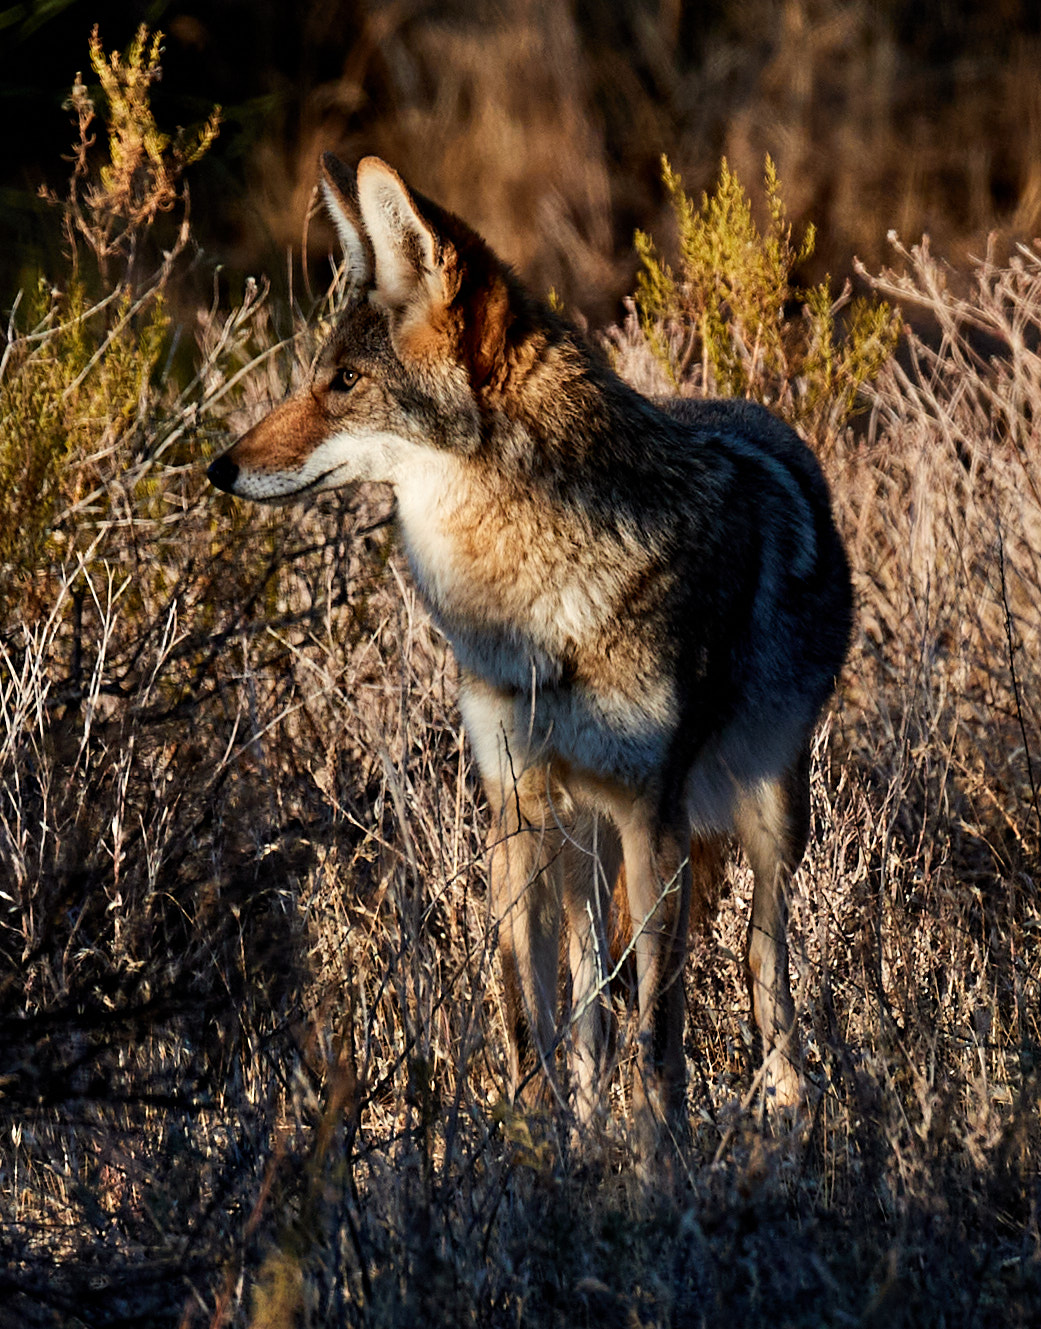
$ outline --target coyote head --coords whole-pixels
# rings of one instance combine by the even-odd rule
[[[345,252],[351,296],[336,328],[319,355],[307,382],[212,463],[207,474],[215,486],[245,498],[278,504],[359,480],[396,482],[433,450],[472,455],[481,445],[483,419],[495,409],[530,337],[529,312],[533,303],[507,269],[467,225],[408,188],[393,169],[375,157],[363,158],[355,174],[329,153],[322,158],[322,191]]]

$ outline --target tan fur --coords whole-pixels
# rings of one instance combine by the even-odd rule
[[[794,1103],[800,1091],[786,936],[787,892],[808,835],[808,747],[814,724],[843,658],[851,615],[848,571],[818,466],[795,434],[748,402],[648,402],[621,383],[578,332],[532,298],[469,228],[408,188],[385,163],[366,157],[355,174],[327,157],[322,188],[349,261],[352,296],[307,385],[210,466],[213,483],[243,497],[280,503],[360,480],[394,486],[400,530],[417,585],[455,650],[460,666],[460,705],[492,814],[488,840],[489,888],[502,959],[513,1091],[537,1097],[558,1077],[558,961],[565,925],[570,973],[571,1095],[584,1123],[600,1110],[612,1033],[610,977],[631,976],[639,1039],[633,1101],[640,1140],[648,1155],[686,1122],[683,972],[690,926],[702,926],[715,904],[728,836],[735,835],[751,862],[755,881],[746,970],[773,1100]]]

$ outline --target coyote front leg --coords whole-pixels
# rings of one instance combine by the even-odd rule
[[[619,872],[621,858],[617,835],[605,819],[593,815],[582,816],[568,834],[564,847],[564,899],[569,935],[569,955],[572,983],[571,1039],[573,1044],[572,1085],[577,1120],[584,1126],[592,1120],[600,1103],[613,1025],[609,980],[611,968],[608,926],[612,886]]]
[[[489,791],[489,798],[499,797],[499,806],[488,838],[490,893],[493,920],[497,926],[504,983],[509,1046],[511,1094],[533,1104],[538,1101],[546,1081],[555,1082],[553,1066],[556,1031],[558,966],[562,904],[561,834],[547,814],[544,801],[522,786],[527,783],[522,778],[514,789]]]

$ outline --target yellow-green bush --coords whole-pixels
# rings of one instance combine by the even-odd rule
[[[100,528],[111,518],[110,483],[144,458],[145,436],[166,388],[155,373],[166,348],[169,326],[163,295],[175,261],[188,236],[183,224],[171,249],[148,266],[149,231],[157,217],[182,203],[182,171],[208,149],[218,129],[217,112],[194,138],[175,142],[158,130],[149,101],[149,88],[158,76],[161,36],[141,28],[125,53],[105,54],[96,28],[90,40],[90,60],[104,96],[104,133],[99,161],[95,160],[95,105],[78,76],[68,104],[76,116],[79,131],[67,197],[50,201],[59,208],[72,271],[56,283],[41,279],[22,312],[16,300],[0,370],[0,570],[0,605],[14,605],[31,585],[37,593],[49,567],[90,546]],[[147,496],[144,467],[136,470]]]
[[[63,292],[39,285],[29,315],[31,332],[12,340],[0,385],[0,491],[3,495],[3,519],[0,523],[0,565],[4,569],[0,605],[17,601],[20,592],[51,561],[88,546],[96,532],[99,515],[106,512],[106,484],[115,469],[128,462],[154,391],[152,378],[163,351],[168,325],[160,292],[153,292],[145,302],[132,303],[129,291],[121,290],[116,300],[89,306],[83,285],[74,279]]]
[[[747,193],[724,159],[716,189],[697,208],[666,158],[662,159],[663,180],[670,197],[678,232],[679,271],[663,262],[650,235],[638,230],[634,241],[643,266],[638,278],[637,304],[643,333],[676,389],[693,379],[703,395],[753,397],[772,407],[824,448],[854,411],[860,386],[878,373],[895,346],[899,324],[886,303],[850,296],[848,285],[836,299],[827,280],[805,290],[796,284],[796,272],[814,253],[815,234],[811,225],[800,243],[794,243],[776,170],[767,156],[764,183],[769,220],[764,232],[757,227]]]

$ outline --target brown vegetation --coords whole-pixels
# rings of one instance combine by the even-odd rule
[[[690,963],[688,1060],[693,1138],[680,1197],[647,1196],[633,1175],[623,1092],[602,1138],[577,1157],[563,1115],[527,1116],[504,1105],[505,1052],[483,884],[482,817],[453,699],[453,663],[412,593],[378,494],[332,496],[310,511],[264,515],[213,495],[201,464],[261,411],[311,353],[303,319],[289,343],[273,337],[265,294],[199,312],[190,370],[157,298],[177,279],[176,255],[149,275],[140,268],[142,219],[123,214],[101,304],[70,283],[41,290],[29,321],[13,317],[2,349],[3,599],[0,654],[0,1324],[746,1324],[1033,1325],[1041,1299],[1039,784],[1041,780],[1041,251],[1032,245],[953,277],[922,245],[872,282],[886,298],[927,312],[940,334],[927,342],[911,333],[866,393],[863,428],[831,436],[825,460],[857,579],[859,614],[853,653],[814,753],[814,839],[793,900],[801,1030],[819,1097],[799,1127],[784,1131],[759,1115],[740,956],[750,884],[739,867]],[[651,387],[663,372],[634,316],[611,337],[621,369]],[[72,229],[84,282],[115,204]]]

